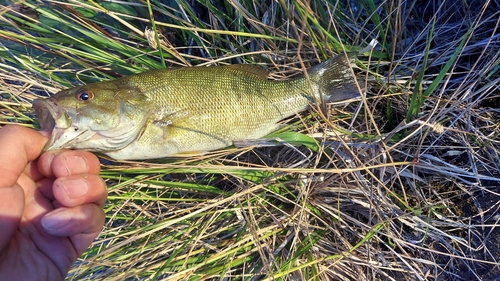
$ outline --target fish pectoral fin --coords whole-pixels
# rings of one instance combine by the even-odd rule
[[[156,142],[165,135],[165,127],[163,126],[158,126],[158,124],[153,120],[148,120],[144,125],[139,133],[136,138],[137,143],[142,144],[140,145],[145,145]]]
[[[173,124],[174,122],[178,122],[184,120],[182,119],[187,119],[190,113],[188,110],[181,110],[183,111],[178,111],[171,113],[167,114],[161,113],[156,114],[153,118],[152,121],[156,126],[163,127],[167,127]]]
[[[151,125],[162,131],[164,138],[175,138],[179,130],[175,129],[178,127],[182,127],[182,125],[190,120],[190,119],[195,117],[193,113],[188,110],[180,110],[175,112],[167,114],[158,114],[153,117],[151,121]]]

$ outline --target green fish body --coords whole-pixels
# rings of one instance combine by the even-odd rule
[[[203,67],[190,67],[154,70],[113,80],[85,85],[61,91],[47,99],[38,99],[33,102],[42,130],[52,131],[46,150],[67,148],[88,150],[103,153],[115,159],[149,159],[189,153],[200,153],[230,146],[235,141],[261,138],[278,128],[277,122],[306,109],[311,105],[321,101],[334,102],[351,100],[360,96],[351,69],[352,54],[342,54],[308,70],[309,81],[305,76],[285,81],[270,80],[266,71],[258,67],[250,65],[238,65]]]

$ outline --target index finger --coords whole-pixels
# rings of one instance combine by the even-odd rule
[[[38,169],[45,177],[62,177],[79,174],[99,174],[100,168],[100,163],[97,157],[90,152],[77,150],[62,150],[57,151],[47,151],[41,155],[37,162]]]
[[[0,187],[5,186],[13,186],[17,181],[19,177],[29,162],[35,160],[40,154],[48,139],[37,131],[17,125],[8,125],[0,129],[0,166],[2,171],[2,175],[0,178]]]

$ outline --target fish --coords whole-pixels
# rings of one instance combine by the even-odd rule
[[[352,69],[356,53],[343,53],[308,69],[307,75],[285,80],[272,80],[265,69],[251,64],[237,64],[220,66],[192,67],[183,67],[153,70],[116,79],[83,85],[60,91],[51,97],[35,99],[32,104],[42,131],[48,132],[50,136],[44,150],[78,149],[101,153],[117,160],[138,160],[162,158],[188,154],[199,154],[231,146],[235,142],[262,138],[280,127],[278,122],[316,105],[324,103],[343,102],[359,99],[361,94]]]

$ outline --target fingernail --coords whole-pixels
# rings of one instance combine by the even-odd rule
[[[63,209],[60,209],[48,214],[42,218],[41,222],[44,228],[49,231],[53,231],[58,230],[65,226],[70,220],[71,218],[71,214],[67,211]]]
[[[59,180],[59,182],[68,194],[69,198],[74,199],[76,199],[83,196],[87,194],[88,190],[88,185],[87,181],[83,178],[78,178],[80,179],[75,179]]]
[[[45,137],[48,137],[46,138],[50,137],[51,133],[52,132],[48,131],[41,130],[37,132],[39,133]]]
[[[80,157],[82,156],[70,155],[72,156],[65,156],[64,158],[66,167],[65,167],[68,172],[68,175],[72,175],[71,174],[69,167],[83,167],[84,171],[83,169],[84,172],[88,171],[88,168],[87,163],[84,158]],[[77,169],[80,171],[81,168]]]

